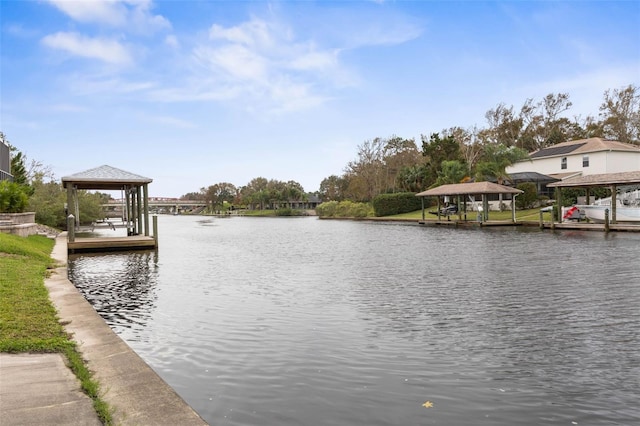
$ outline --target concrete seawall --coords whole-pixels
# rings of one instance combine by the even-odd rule
[[[71,334],[95,379],[99,381],[103,399],[114,408],[114,420],[116,425],[208,425],[199,415],[112,330],[67,278],[67,255],[66,232],[58,236],[52,254],[53,259],[61,264],[45,282],[52,301],[67,332]]]

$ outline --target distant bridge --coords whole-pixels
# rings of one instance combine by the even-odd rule
[[[191,212],[200,211],[207,207],[207,203],[205,201],[195,200],[180,200],[167,198],[151,197],[149,199],[149,209],[152,213],[167,214],[171,214],[183,212]],[[107,211],[109,216],[121,216],[123,211],[124,204],[122,200],[111,200],[107,203],[102,205]]]

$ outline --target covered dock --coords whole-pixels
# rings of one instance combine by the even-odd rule
[[[152,182],[152,179],[106,165],[98,167],[71,175],[62,177],[62,184],[67,191],[68,251],[72,253],[84,251],[107,251],[157,248],[157,221],[154,215],[152,236],[149,221],[149,209],[148,184]],[[78,238],[75,237],[75,232],[78,228],[81,219],[79,215],[78,190],[115,190],[124,192],[124,220],[127,230],[127,237]]]
[[[522,190],[490,182],[478,182],[442,185],[416,194],[416,196],[421,197],[422,201],[422,218],[421,225],[426,222],[424,198],[429,197],[437,197],[437,210],[438,222],[440,222],[441,216],[441,210],[440,197],[456,197],[457,215],[459,221],[463,221],[463,211],[464,213],[464,222],[467,221],[466,215],[467,209],[467,197],[479,195],[482,199],[482,205],[479,209],[480,224],[489,220],[489,205],[487,196],[492,194],[501,195],[508,195],[512,196],[511,204],[512,214],[512,220],[510,224],[516,224],[515,207],[515,197],[523,192]],[[461,211],[460,207],[461,203],[463,207]]]
[[[546,185],[549,187],[556,188],[556,201],[558,206],[562,206],[562,197],[561,188],[585,188],[587,193],[586,203],[590,205],[590,190],[593,188],[603,187],[610,188],[611,192],[611,224],[616,224],[616,200],[618,188],[628,186],[640,186],[640,171],[601,174],[597,174],[582,176],[576,176],[557,182]],[[561,209],[557,209],[558,214],[557,221],[562,223]]]

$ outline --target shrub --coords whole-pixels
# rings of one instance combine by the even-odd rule
[[[373,216],[373,210],[372,206],[366,203],[357,203],[350,201],[343,201],[339,202],[335,201],[321,203],[316,209],[316,213],[321,217],[349,217],[360,218]]]
[[[28,201],[28,197],[23,186],[17,184],[6,180],[0,181],[0,212],[5,213],[21,213],[25,211]]]
[[[525,209],[533,207],[538,199],[537,192],[536,184],[529,182],[517,184],[517,189],[524,191],[524,192],[516,197],[516,207],[520,209]]]
[[[387,216],[411,212],[421,209],[421,201],[419,197],[416,197],[414,193],[410,192],[403,192],[405,193],[382,194],[375,197],[373,201],[373,208],[376,216]]]

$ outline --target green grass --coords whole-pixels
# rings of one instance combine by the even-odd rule
[[[57,313],[50,300],[44,281],[55,262],[49,257],[55,241],[41,236],[30,236],[26,238],[0,233],[0,299],[0,352],[16,353],[21,352],[47,352],[62,353],[66,356],[68,365],[80,380],[83,391],[92,398],[94,407],[103,424],[108,425],[113,423],[110,407],[99,397],[99,383],[95,381],[78,351],[76,345],[66,333],[58,318]]]
[[[516,221],[539,221],[539,213],[540,209],[530,209],[526,210],[516,210]],[[489,211],[489,219],[498,221],[503,220],[512,220],[512,212],[509,210],[503,212],[495,211]],[[418,210],[413,212],[390,216],[387,218],[396,219],[409,219],[422,220],[422,210]],[[435,206],[429,208],[425,208],[425,220],[437,220],[437,216],[427,212],[436,210]],[[477,212],[467,212],[467,220],[476,220]],[[545,222],[551,221],[551,212],[545,212],[543,218]],[[457,214],[456,216],[451,216],[452,219],[457,218]]]

